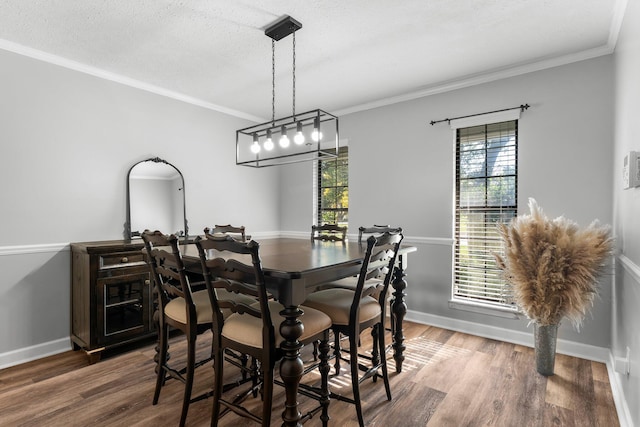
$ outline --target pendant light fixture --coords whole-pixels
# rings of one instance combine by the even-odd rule
[[[272,112],[271,121],[242,129],[236,131],[236,164],[253,167],[265,167],[314,160],[333,158],[337,157],[339,146],[338,117],[319,109],[312,110],[302,113],[296,113],[295,99],[296,89],[296,43],[295,34],[303,25],[290,16],[286,15],[269,25],[264,34],[272,39]],[[293,78],[292,107],[292,116],[275,119],[275,42],[288,36],[292,34],[293,46],[292,74]]]

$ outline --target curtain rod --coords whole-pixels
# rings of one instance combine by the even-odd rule
[[[446,122],[450,123],[451,120],[455,120],[465,118],[478,116],[488,114],[506,111],[517,109],[521,109],[521,112],[528,109],[530,107],[529,104],[522,104],[521,106],[515,107],[498,110],[488,112],[469,115],[452,118],[448,118],[440,120],[435,121],[431,121],[430,124],[433,125],[437,123]]]

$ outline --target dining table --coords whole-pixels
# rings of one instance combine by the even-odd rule
[[[311,292],[328,283],[358,274],[366,251],[366,244],[361,244],[355,241],[325,241],[297,238],[278,237],[257,240],[260,245],[259,252],[265,277],[266,288],[284,307],[280,314],[284,317],[279,330],[282,337],[281,349],[284,355],[280,363],[279,372],[285,387],[285,407],[282,414],[283,426],[300,426],[301,414],[298,407],[297,395],[303,372],[303,362],[300,356],[302,345],[297,339],[302,335],[304,326],[299,317],[304,313],[300,307]],[[390,315],[392,316],[392,348],[397,372],[401,372],[405,348],[403,330],[403,320],[407,309],[405,301],[407,284],[405,272],[408,254],[417,250],[416,246],[402,245],[399,251],[391,282],[392,290]],[[196,245],[191,243],[180,246],[186,270],[194,274],[201,274],[202,270]]]

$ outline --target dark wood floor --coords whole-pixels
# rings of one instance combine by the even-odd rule
[[[547,378],[535,373],[533,349],[409,322],[405,328],[407,356],[402,373],[396,374],[391,357],[393,401],[387,402],[382,382],[363,384],[364,416],[369,426],[563,426],[619,426],[606,370],[603,364],[561,355],[556,356],[556,375]],[[101,362],[89,366],[83,352],[69,352],[0,371],[0,426],[177,426],[181,404],[182,384],[171,380],[164,388],[158,405],[151,406],[154,384],[153,343],[113,355],[106,355]],[[332,401],[330,408],[331,424],[338,426],[356,426],[355,409],[346,403]],[[190,405],[187,426],[208,426],[210,422],[211,398]],[[196,392],[207,390],[212,381],[213,373],[209,364],[200,368],[195,388]],[[281,425],[281,415],[284,399],[281,387],[276,387],[272,425]],[[332,391],[349,393],[349,379],[344,366],[342,374],[331,379]],[[184,353],[183,337],[173,337],[171,347],[172,360],[179,361]],[[229,413],[220,420],[220,426],[234,426],[251,424]],[[209,348],[210,333],[200,339],[199,354],[205,355]],[[305,425],[322,425],[317,417]],[[363,334],[363,348],[369,348],[369,342]],[[301,406],[306,409],[305,397],[300,396]],[[309,349],[305,349],[304,356],[309,359]],[[234,375],[229,368],[224,374]],[[255,406],[259,408],[259,399],[255,399]]]

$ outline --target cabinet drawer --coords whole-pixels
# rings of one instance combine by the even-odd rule
[[[100,256],[99,267],[101,269],[106,269],[126,267],[132,266],[145,265],[145,262],[143,253],[138,251],[134,252],[125,252],[106,254]]]

